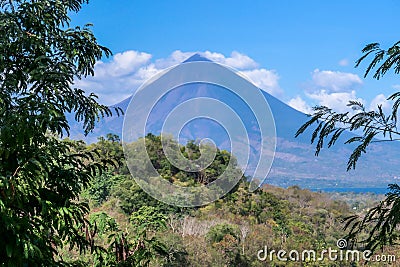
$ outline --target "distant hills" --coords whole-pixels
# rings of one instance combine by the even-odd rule
[[[400,146],[397,142],[381,143],[372,144],[360,159],[355,171],[346,172],[346,162],[353,148],[348,145],[344,145],[344,141],[352,134],[346,133],[333,148],[323,149],[318,157],[314,156],[314,145],[310,145],[311,131],[297,138],[293,137],[295,133],[302,124],[308,120],[308,116],[292,108],[266,92],[260,89],[270,107],[275,120],[277,143],[274,161],[270,172],[265,182],[271,184],[284,187],[291,185],[298,185],[304,188],[316,189],[321,188],[342,188],[346,187],[367,188],[381,188],[400,180]],[[189,99],[200,97],[209,97],[225,103],[234,109],[241,117],[250,118],[250,122],[247,126],[249,137],[257,140],[257,132],[252,132],[250,110],[242,103],[239,98],[227,90],[216,85],[200,83],[191,83],[174,89],[161,99],[148,119],[147,133],[160,134],[160,130],[165,117],[175,106]],[[218,124],[209,120],[200,120],[185,126],[182,130],[182,140],[196,139],[208,137],[214,140],[218,147],[226,149],[227,134]],[[84,137],[79,123],[71,120],[71,139],[82,139],[88,142],[95,142],[99,136],[104,136],[108,133],[114,133],[121,136],[124,117],[111,117],[101,121],[89,136]],[[115,105],[126,110],[131,100],[130,97]],[[210,61],[197,54],[185,61]],[[136,114],[141,117],[147,114]]]

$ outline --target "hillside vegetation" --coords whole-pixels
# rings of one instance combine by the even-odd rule
[[[181,208],[167,205],[149,196],[138,186],[130,175],[124,161],[122,147],[118,136],[108,134],[107,138],[100,138],[98,142],[87,146],[81,143],[85,149],[97,151],[100,158],[113,159],[118,167],[112,169],[95,177],[90,186],[82,192],[80,198],[88,203],[91,208],[88,218],[91,223],[91,229],[85,229],[87,237],[95,246],[94,256],[88,252],[82,255],[73,249],[63,251],[63,259],[76,264],[95,266],[274,266],[356,266],[364,264],[346,261],[306,261],[285,262],[277,260],[276,253],[271,262],[270,257],[263,261],[257,258],[258,252],[266,247],[269,251],[314,250],[318,252],[328,248],[337,249],[336,241],[344,236],[342,219],[358,212],[364,212],[369,208],[364,205],[373,205],[378,198],[372,194],[359,197],[356,204],[349,199],[350,206],[345,201],[333,199],[331,195],[307,191],[295,186],[285,189],[267,185],[250,194],[248,188],[249,184],[244,177],[236,187],[221,199],[206,206],[195,208]],[[181,185],[206,184],[216,179],[232,156],[226,151],[217,150],[216,157],[213,163],[201,173],[185,172],[175,168],[166,160],[161,144],[161,136],[147,135],[146,146],[153,164],[164,178]],[[199,145],[192,141],[180,148],[185,157],[193,159],[200,157]],[[396,247],[388,247],[385,254],[397,254]],[[369,266],[381,266],[375,262]],[[355,205],[361,209],[353,209]]]

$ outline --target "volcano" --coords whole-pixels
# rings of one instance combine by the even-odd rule
[[[265,91],[258,89],[267,102],[274,118],[276,131],[276,150],[272,167],[265,182],[271,184],[283,187],[298,185],[303,188],[317,189],[332,188],[385,188],[390,183],[395,183],[400,173],[400,145],[396,142],[383,142],[371,144],[367,149],[367,153],[362,156],[357,164],[357,169],[346,172],[346,166],[347,160],[351,153],[353,147],[343,143],[353,134],[345,133],[332,148],[322,150],[319,156],[315,157],[315,146],[310,143],[311,130],[295,139],[294,135],[298,128],[309,119],[307,115],[294,109]],[[170,111],[179,104],[193,98],[206,97],[218,100],[233,108],[244,117],[251,117],[248,108],[243,105],[238,97],[217,85],[200,83],[191,83],[174,89],[160,99],[159,104],[160,108],[154,110],[148,118],[148,125],[146,131],[157,135],[161,133],[162,123]],[[228,137],[226,131],[217,123],[207,120],[200,120],[186,125],[182,129],[183,140],[193,140],[207,138],[211,138],[220,149],[229,149],[226,143]],[[87,142],[95,142],[99,136],[104,136],[110,132],[121,136],[124,117],[104,118],[96,127],[92,133],[85,137],[81,133],[81,126],[75,122],[71,122],[71,139],[82,139]],[[210,60],[196,54],[182,62],[210,62]],[[114,105],[126,111],[132,98],[132,96]],[[247,135],[255,140],[258,136],[250,130]],[[148,114],[137,114],[138,117],[144,117]],[[251,130],[251,125],[246,126]]]

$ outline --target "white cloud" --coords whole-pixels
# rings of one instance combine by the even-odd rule
[[[369,108],[369,110],[377,110],[378,105],[381,105],[383,110],[387,112],[388,111],[390,110],[391,106],[390,102],[386,99],[388,98],[383,94],[378,94],[371,102]]]
[[[341,92],[345,91],[349,92],[357,88],[362,84],[362,80],[358,75],[351,73],[347,73],[343,72],[326,70],[322,71],[318,69],[315,69],[312,74],[312,90],[325,89],[328,93],[335,92]]]
[[[312,114],[313,112],[312,108],[299,96],[295,97],[297,98],[292,98],[287,104],[293,108],[304,113],[308,114]]]
[[[230,57],[226,57],[222,54],[214,52],[207,51],[199,54],[215,62],[223,64],[240,70],[257,68],[258,64],[252,59],[246,55],[240,53],[236,51],[232,52]]]
[[[100,102],[108,105],[117,103],[132,95],[141,84],[162,70],[180,63],[196,53],[211,60],[240,70],[252,80],[259,87],[276,96],[282,93],[278,83],[279,77],[276,71],[259,68],[257,63],[249,57],[234,50],[229,57],[219,53],[207,51],[203,52],[184,52],[177,50],[172,53],[167,57],[158,59],[152,61],[152,55],[147,53],[131,50],[116,54],[108,62],[98,61],[95,65],[95,75],[82,80],[75,80],[75,86],[81,88],[88,92],[93,92],[97,94]]]
[[[275,70],[268,70],[261,68],[262,69],[257,69],[242,71],[242,73],[250,79],[255,85],[269,93],[275,96],[280,96],[283,92],[278,83],[279,79],[279,77]]]
[[[75,80],[75,86],[83,89],[88,92],[94,92],[99,96],[100,102],[107,104],[114,104],[128,97],[132,94],[132,88],[136,88],[143,82],[144,76],[142,69],[150,63],[151,55],[147,53],[135,51],[126,51],[114,55],[109,62],[98,61],[95,65],[94,70],[94,76],[90,76],[82,80]]]
[[[250,69],[258,68],[258,64],[252,59],[246,55],[238,52],[234,50],[229,57],[227,57],[220,53],[208,51],[202,52],[183,52],[179,50],[175,50],[169,57],[162,59],[156,60],[155,65],[160,68],[166,68],[174,65],[179,64],[191,56],[196,53],[206,58],[215,62],[223,64],[239,70]]]
[[[145,64],[148,63],[151,58],[151,55],[147,53],[134,51],[126,51],[126,52],[115,54],[112,59],[111,62],[105,63],[101,61],[97,62],[95,68],[95,77],[97,76],[102,78],[104,76],[108,76],[117,77],[127,75],[132,73]]]
[[[179,50],[177,50],[170,54],[167,58],[156,59],[155,66],[159,69],[164,69],[181,63],[194,54],[196,52],[183,52]]]
[[[314,102],[314,105],[326,106],[332,109],[337,112],[348,112],[352,113],[357,111],[350,110],[352,109],[347,106],[350,100],[358,101],[367,106],[368,110],[377,110],[377,106],[382,105],[383,112],[390,112],[391,107],[391,103],[384,94],[380,94],[376,96],[373,100],[369,102],[369,107],[367,101],[361,98],[356,96],[356,91],[335,93],[328,93],[324,90],[320,90],[322,91],[311,93],[306,93],[307,97]],[[295,109],[307,114],[312,114],[313,111],[310,105],[303,99],[299,96],[297,96],[289,100],[287,104]]]
[[[317,102],[317,105],[327,106],[335,111],[340,112],[345,112],[350,111],[348,106],[347,105],[350,100],[353,100],[358,101],[364,104],[366,104],[364,100],[356,96],[356,91],[347,92],[343,92],[329,93],[325,90],[321,90],[321,91],[313,93],[306,93],[307,96],[311,99]]]
[[[307,110],[306,102],[309,102],[313,105],[326,106],[337,112],[344,112],[351,111],[347,105],[350,100],[358,101],[365,104],[366,101],[356,96],[356,89],[360,88],[363,82],[357,74],[336,71],[315,69],[312,73],[312,80],[306,92],[305,91],[306,97],[311,101],[305,101],[299,97],[291,100],[291,105],[298,109],[304,109],[301,111]],[[343,61],[342,64],[347,63]]]

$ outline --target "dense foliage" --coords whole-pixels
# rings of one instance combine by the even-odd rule
[[[257,257],[257,252],[267,246],[269,250],[305,250],[312,249],[320,251],[329,247],[336,249],[336,241],[344,236],[342,220],[350,215],[357,214],[365,214],[368,208],[381,199],[374,195],[331,195],[315,193],[295,187],[285,189],[267,186],[252,193],[248,190],[249,184],[244,180],[233,190],[223,198],[209,205],[198,208],[184,209],[167,205],[150,197],[137,185],[123,165],[102,175],[97,175],[88,188],[81,195],[81,199],[87,202],[91,208],[89,218],[91,222],[96,224],[97,230],[94,240],[96,245],[105,248],[93,257],[89,254],[80,255],[76,250],[64,251],[63,258],[73,262],[81,262],[91,266],[271,266],[357,266],[356,262],[336,261],[281,262],[276,257],[271,261],[260,261]],[[145,142],[151,149],[149,155],[160,172],[168,172],[172,167],[164,158],[159,136],[148,135]],[[108,154],[118,155],[121,148],[120,142],[102,137],[97,143],[89,145],[88,148],[104,151]],[[176,183],[182,183],[181,178],[188,185],[198,182],[196,174],[179,171],[173,176],[164,178]],[[197,142],[190,142],[184,146],[180,145],[181,151],[198,151]],[[221,167],[221,162],[211,165],[210,172],[216,171]],[[384,253],[397,253],[395,249],[389,248]],[[232,157],[227,151],[218,151],[225,156]],[[352,208],[344,201],[331,198],[348,200]],[[102,197],[95,193],[99,188]]]
[[[59,136],[68,134],[69,129],[66,113],[73,112],[76,120],[81,121],[85,133],[91,132],[97,119],[113,114],[109,108],[97,103],[95,95],[86,95],[82,90],[73,87],[73,81],[93,73],[94,63],[104,55],[111,54],[108,49],[99,45],[88,27],[69,28],[68,12],[77,12],[85,1],[81,0],[52,0],[32,1],[16,0],[12,1],[0,0],[0,235],[3,239],[0,243],[0,265],[11,266],[50,266],[64,261],[56,256],[66,243],[83,251],[90,248],[91,242],[83,234],[89,222],[85,218],[89,208],[85,203],[77,201],[80,191],[88,185],[92,177],[106,169],[107,160],[96,159],[96,154],[79,143],[59,140]]]

